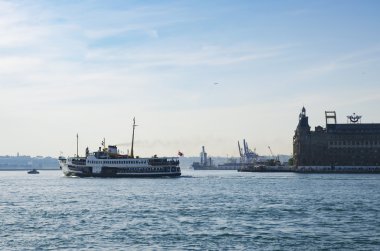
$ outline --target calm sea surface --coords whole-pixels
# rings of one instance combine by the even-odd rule
[[[348,174],[243,173],[232,171],[195,171],[183,170],[182,178],[136,179],[68,178],[62,176],[60,171],[42,171],[37,175],[27,175],[26,171],[0,172],[0,250],[85,250],[89,249],[100,250],[250,250],[328,250],[332,249],[357,250],[380,250],[380,175]]]

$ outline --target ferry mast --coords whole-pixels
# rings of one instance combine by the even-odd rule
[[[77,143],[76,141],[77,145],[76,143],[77,147],[77,157],[79,157],[78,147],[79,137],[77,132],[76,139],[77,137]]]
[[[133,152],[134,148],[134,136],[135,128],[137,125],[135,123],[135,117],[133,120],[133,130],[132,137],[131,152],[131,158],[134,158],[134,150]]]

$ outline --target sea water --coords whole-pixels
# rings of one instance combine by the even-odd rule
[[[24,171],[0,171],[0,250],[163,250],[337,250],[380,250],[380,175],[352,174],[307,174],[285,173],[241,173],[234,171],[197,171],[183,170],[182,178],[157,178],[153,179],[121,178],[65,178],[60,171],[42,171],[38,174],[28,174]]]

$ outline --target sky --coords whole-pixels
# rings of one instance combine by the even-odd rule
[[[237,141],[244,139],[261,155],[269,155],[268,145],[275,154],[291,154],[293,137],[301,108],[305,106],[310,126],[325,125],[324,111],[336,110],[339,123],[346,123],[346,116],[354,112],[362,116],[362,123],[380,123],[380,0],[337,0],[299,1],[295,0],[237,1],[130,1],[126,0],[40,1],[0,1],[0,140],[0,155],[71,156],[76,153],[76,135],[79,134],[79,151],[83,156],[85,147],[96,151],[105,137],[106,144],[116,144],[125,154],[130,148],[133,118],[136,117],[135,156],[175,156],[179,150],[187,156],[198,156],[203,145],[210,156],[238,156]]]

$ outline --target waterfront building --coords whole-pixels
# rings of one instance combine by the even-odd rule
[[[347,117],[347,123],[337,123],[336,115],[335,111],[325,111],[326,124],[325,127],[317,126],[312,131],[308,122],[308,116],[306,116],[306,109],[303,107],[299,117],[299,121],[293,139],[293,153],[294,165],[297,171],[304,171],[355,172],[380,172],[380,123],[361,123],[361,116],[354,114]]]

